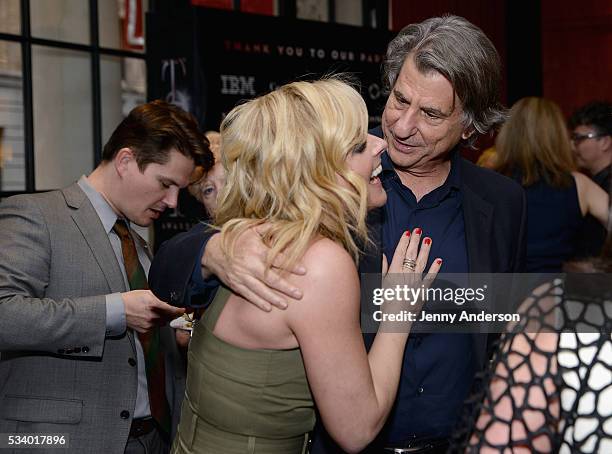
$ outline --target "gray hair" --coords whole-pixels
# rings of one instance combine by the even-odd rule
[[[395,38],[389,43],[383,67],[383,81],[388,94],[394,86],[405,59],[411,57],[419,71],[425,74],[435,70],[448,79],[462,104],[464,112],[463,124],[467,128],[473,128],[478,134],[485,134],[504,122],[507,115],[506,110],[498,101],[501,75],[499,55],[491,42],[481,30],[462,17],[447,15],[442,17],[434,17],[417,24],[411,24],[403,28]],[[478,135],[473,134],[466,142],[472,146]]]

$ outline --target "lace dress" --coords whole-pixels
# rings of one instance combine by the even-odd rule
[[[612,312],[611,275],[568,275],[565,281],[547,285],[539,296],[535,296],[523,305],[522,310],[525,314],[520,324],[510,327],[501,337],[489,370],[482,376],[481,391],[472,396],[467,406],[466,415],[454,438],[451,451],[477,453],[481,451],[507,453],[529,452],[592,453],[612,453]]]

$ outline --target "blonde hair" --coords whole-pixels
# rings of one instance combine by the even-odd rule
[[[510,117],[501,129],[496,141],[495,147],[498,154],[496,169],[501,173],[512,176],[518,171],[521,173],[523,186],[528,186],[542,179],[556,187],[570,186],[573,180],[571,174],[576,168],[568,133],[563,116],[559,107],[552,101],[542,98],[528,97],[522,99],[515,103],[510,112]]]
[[[272,248],[267,260],[270,265],[279,253],[284,253],[287,266],[294,264],[304,253],[312,240],[318,236],[326,237],[342,245],[357,261],[360,249],[357,243],[364,244],[368,237],[365,219],[367,211],[367,186],[362,177],[348,169],[346,159],[351,152],[365,143],[367,136],[367,110],[363,100],[357,91],[337,77],[311,82],[301,81],[285,85],[270,93],[237,106],[227,115],[221,126],[223,160],[227,173],[226,184],[220,196],[214,223],[222,229],[225,250],[233,255],[236,238],[247,229],[265,222],[271,226],[263,235],[263,241]],[[350,189],[340,183],[340,178],[349,183]]]

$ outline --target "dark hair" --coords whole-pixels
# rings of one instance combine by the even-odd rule
[[[407,57],[411,57],[419,71],[423,73],[436,71],[448,79],[462,104],[464,112],[463,124],[466,128],[473,127],[477,133],[484,134],[503,122],[506,117],[506,111],[499,102],[499,88],[501,77],[499,55],[491,42],[481,30],[462,17],[447,15],[442,17],[434,17],[417,24],[411,24],[403,28],[389,44],[383,66],[383,81],[388,92],[392,89]],[[473,134],[466,142],[471,146],[477,138],[477,134]]]
[[[174,149],[183,155],[194,160],[195,165],[203,166],[206,171],[212,167],[214,162],[213,156],[209,148],[209,141],[200,130],[194,117],[177,106],[161,100],[156,100],[136,107],[129,114],[117,127],[104,147],[102,157],[102,161],[111,161],[121,148],[129,147],[134,154],[138,167],[142,172],[149,163],[164,164],[168,161],[170,151]]]
[[[569,126],[571,130],[578,126],[583,125],[593,126],[599,134],[612,135],[612,103],[605,101],[593,101],[576,110],[571,116],[569,120]]]

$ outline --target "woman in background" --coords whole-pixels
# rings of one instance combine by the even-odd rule
[[[197,177],[197,181],[188,186],[189,193],[199,202],[205,207],[206,214],[209,219],[213,217],[216,209],[218,196],[225,182],[225,170],[221,161],[220,146],[220,134],[215,131],[207,131],[205,134],[209,141],[210,147],[214,157],[214,165],[208,172],[204,173],[200,170],[201,176]]]
[[[459,427],[456,437],[458,441],[452,452],[485,453],[608,453],[612,452],[612,297],[612,235],[608,235],[601,257],[568,263],[564,266],[565,278],[538,287],[521,308],[521,322],[511,326],[501,335],[499,347],[484,378],[482,392],[470,398],[471,410]]]
[[[527,197],[527,272],[561,272],[562,263],[572,257],[578,231],[587,213],[592,215],[605,226],[608,216],[608,196],[601,188],[585,175],[576,171],[570,140],[561,111],[555,103],[544,98],[528,97],[520,100],[512,107],[509,118],[500,131],[495,144],[497,155],[496,170],[518,181],[525,189]]]

